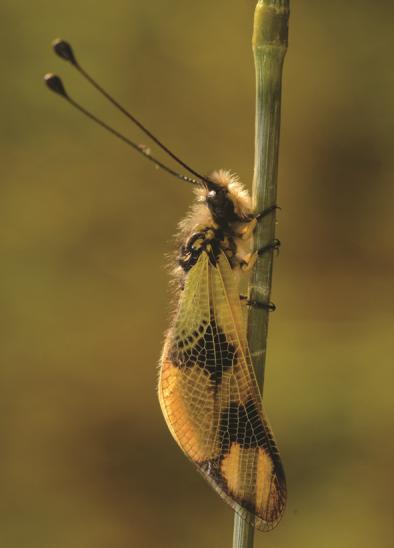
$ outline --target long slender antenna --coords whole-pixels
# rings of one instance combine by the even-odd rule
[[[44,76],[44,80],[49,89],[50,89],[65,99],[74,107],[96,123],[130,146],[149,160],[162,169],[176,178],[195,185],[200,185],[204,183],[179,173],[173,170],[152,156],[146,148],[137,144],[98,118],[82,106],[69,96],[65,89],[61,79],[56,75],[49,73]]]
[[[206,183],[210,187],[216,187],[215,183],[209,179],[193,169],[170,150],[153,134],[133,115],[129,112],[107,92],[82,68],[76,59],[72,47],[67,41],[60,39],[55,39],[52,44],[55,53],[64,60],[69,61],[77,71],[121,112],[139,128],[154,142],[174,160],[192,174]]]

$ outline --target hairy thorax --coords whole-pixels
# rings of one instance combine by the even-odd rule
[[[235,176],[226,171],[220,170],[212,174],[210,178],[217,186],[217,190],[211,190],[203,187],[196,190],[196,200],[186,217],[179,224],[178,240],[180,248],[180,266],[176,268],[175,273],[180,274],[187,269],[182,264],[182,257],[186,256],[192,250],[198,252],[201,247],[209,251],[212,246],[214,253],[220,250],[225,253],[233,269],[237,269],[245,263],[250,256],[253,244],[252,236],[255,223],[253,219],[250,196]],[[193,261],[186,264],[193,265]]]

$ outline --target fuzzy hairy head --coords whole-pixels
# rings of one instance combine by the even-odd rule
[[[215,184],[210,188],[196,188],[197,202],[206,204],[215,223],[224,227],[236,222],[241,222],[247,219],[252,212],[250,195],[239,181],[237,176],[226,170],[219,170],[212,173],[209,178]]]
[[[247,191],[239,181],[238,177],[230,172],[225,170],[219,170],[212,173],[209,178],[214,183],[215,188],[211,189],[204,187],[197,187],[195,190],[197,200],[191,208],[187,216],[180,222],[179,227],[180,230],[178,236],[182,241],[197,230],[201,230],[201,227],[218,227],[222,228],[226,231],[231,230],[231,226],[238,223],[247,222],[252,212],[251,199]]]
[[[209,187],[201,186],[195,188],[196,200],[185,217],[178,225],[179,230],[176,236],[178,248],[186,243],[191,236],[207,228],[221,229],[225,235],[233,239],[237,250],[237,256],[241,257],[250,253],[251,243],[251,236],[246,242],[244,237],[239,238],[239,233],[242,226],[251,221],[252,210],[251,199],[248,192],[239,181],[237,176],[228,171],[219,170],[212,173],[208,178],[213,184]],[[183,269],[178,265],[173,271],[177,280],[184,275]]]
[[[184,243],[188,237],[205,227],[221,228],[226,232],[232,232],[232,228],[241,223],[248,222],[252,211],[252,203],[248,192],[239,181],[237,176],[230,172],[221,169],[212,173],[209,178],[216,186],[215,190],[204,187],[199,187],[195,188],[196,201],[192,206],[186,216],[179,224],[178,241]]]

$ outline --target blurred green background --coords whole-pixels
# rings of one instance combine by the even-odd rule
[[[157,363],[169,313],[165,254],[172,250],[172,234],[191,201],[191,189],[163,174],[84,118],[43,87],[42,76],[46,71],[60,72],[71,94],[139,142],[148,142],[49,49],[53,37],[69,38],[82,64],[186,161],[204,172],[223,167],[237,171],[249,189],[252,177],[254,117],[254,71],[250,44],[254,2],[182,2],[178,0],[92,2],[71,0],[66,2],[4,0],[1,9],[1,136],[0,239],[1,252],[0,547],[13,548],[231,547],[232,514],[184,458],[167,432],[156,398]],[[394,76],[392,67],[394,3],[390,2],[292,2],[289,51],[285,62],[279,185],[279,234],[284,246],[275,264],[273,299],[279,307],[271,319],[264,403],[278,438],[288,478],[289,500],[285,517],[274,533],[256,535],[256,547],[390,547],[393,541],[393,273],[393,106]]]

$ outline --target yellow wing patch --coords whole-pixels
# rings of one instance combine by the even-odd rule
[[[233,271],[224,253],[219,254],[216,266],[211,263],[206,253],[202,253],[187,275],[184,289],[181,293],[178,310],[174,322],[167,335],[162,357],[159,384],[159,399],[167,423],[172,434],[179,445],[213,487],[234,509],[255,526],[264,531],[272,529],[278,522],[284,510],[286,499],[286,488],[284,474],[275,441],[263,413],[260,394],[256,380],[246,340],[245,324]]]

